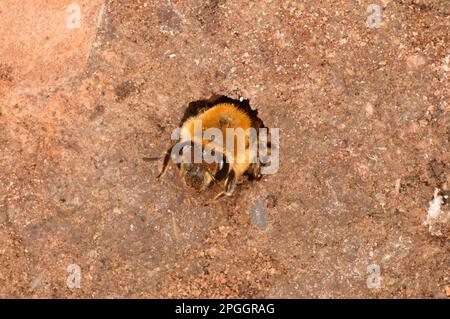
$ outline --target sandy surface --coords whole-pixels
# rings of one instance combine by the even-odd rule
[[[378,0],[381,18],[378,26],[367,20],[373,0],[301,1],[262,0],[252,4],[236,0],[187,1],[74,1],[53,0],[44,2],[7,0],[0,2],[0,249],[0,297],[368,297],[450,297],[449,204],[446,196],[450,188],[450,4],[448,0]],[[209,97],[212,93],[248,98],[267,126],[280,128],[280,170],[254,183],[242,180],[234,197],[203,207],[204,198],[186,189],[173,168],[162,182],[154,180],[161,167],[161,162],[145,162],[142,158],[162,155],[189,102]],[[425,224],[431,205],[438,217]]]

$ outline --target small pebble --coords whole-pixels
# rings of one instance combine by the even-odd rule
[[[374,113],[374,108],[373,106],[369,101],[366,105],[366,112],[367,116],[372,116]]]
[[[420,55],[412,55],[408,57],[406,61],[407,65],[408,68],[412,70],[417,70],[419,69],[426,64],[426,61],[424,57]]]
[[[39,275],[35,277],[34,277],[31,282],[30,285],[30,289],[34,290],[35,289],[40,285],[42,278],[42,277],[43,276]]]
[[[375,197],[378,201],[380,205],[384,208],[384,207],[386,204],[386,197],[385,195],[381,193],[377,193],[375,196]]]
[[[265,204],[262,198],[258,198],[255,202],[251,210],[250,216],[252,225],[261,230],[265,230],[267,228],[268,222],[268,215],[267,211],[265,207]]]

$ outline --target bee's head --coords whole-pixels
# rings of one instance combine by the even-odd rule
[[[210,185],[213,180],[213,178],[206,166],[201,163],[200,164],[190,163],[182,163],[181,166],[181,174],[183,178],[185,183],[190,187],[198,191],[202,191],[206,189]]]
[[[194,158],[195,144],[183,146],[181,153],[181,162],[179,165],[181,176],[186,185],[198,191],[204,191],[213,181],[217,180],[218,176],[220,181],[228,168],[228,163],[225,168],[224,165],[223,154],[221,159],[218,153],[217,160],[209,163],[203,160],[199,163],[196,163],[191,160]],[[200,149],[201,154],[204,155],[204,149]]]

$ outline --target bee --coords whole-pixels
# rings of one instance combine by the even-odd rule
[[[262,163],[258,160],[252,160],[249,136],[245,132],[251,128],[255,129],[257,140],[261,128],[265,128],[262,120],[258,118],[256,110],[252,110],[248,100],[236,100],[223,96],[214,96],[210,99],[191,102],[188,107],[180,123],[180,136],[178,142],[168,149],[164,157],[162,170],[157,179],[165,175],[171,161],[176,163],[181,178],[188,187],[201,193],[214,183],[220,185],[222,191],[213,198],[213,202],[224,196],[231,196],[240,177],[246,175],[249,180],[259,180],[261,176],[261,169]],[[223,135],[225,142],[230,137],[234,142],[231,147],[226,143],[214,143],[204,135],[196,136],[194,127],[200,123],[201,133],[213,128]],[[214,157],[215,161],[191,161],[197,151],[203,155],[207,153]],[[243,141],[244,147],[238,150],[239,138]],[[232,137],[228,128],[235,129]],[[173,150],[177,144],[177,150]]]

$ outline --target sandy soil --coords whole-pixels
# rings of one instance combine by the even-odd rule
[[[236,0],[76,1],[52,0],[44,2],[4,0],[0,2],[0,148],[0,297],[8,297],[337,297],[428,297],[445,298],[450,297],[450,205],[446,196],[450,188],[450,4],[448,0],[378,0],[381,23],[367,7],[375,0],[297,1],[266,0],[249,3]],[[184,187],[173,168],[164,180],[155,181],[162,162],[146,162],[142,158],[162,155],[189,102],[209,97],[212,93],[248,98],[267,126],[280,128],[280,170],[255,183],[242,180],[234,196],[207,207],[202,204],[209,195],[199,196]],[[434,209],[439,218],[425,223],[435,194]]]

